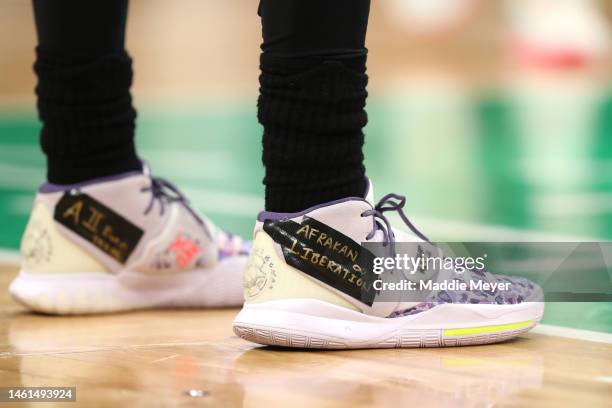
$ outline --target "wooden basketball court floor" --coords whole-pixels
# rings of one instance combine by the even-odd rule
[[[301,351],[258,346],[237,338],[230,328],[237,309],[200,311],[194,310],[149,311],[90,317],[54,317],[28,313],[8,297],[6,287],[18,268],[6,265],[0,268],[0,383],[4,386],[76,386],[76,403],[63,403],[67,406],[229,406],[417,406],[421,407],[564,406],[609,407],[612,400],[612,345],[609,340],[589,341],[532,333],[502,344],[459,348],[338,351]]]
[[[30,314],[10,299],[5,289],[17,270],[16,262],[3,264],[0,256],[0,386],[77,386],[77,402],[65,406],[362,406],[473,407],[495,406],[608,407],[612,405],[612,305],[603,303],[573,303],[570,310],[550,303],[544,323],[566,327],[543,326],[508,343],[462,348],[307,352],[256,346],[233,336],[230,323],[238,310],[149,311],[92,317],[54,317]],[[612,239],[612,210],[610,206],[612,150],[612,93],[608,65],[599,76],[589,72],[549,78],[507,70],[494,43],[504,26],[499,9],[502,2],[483,2],[477,17],[449,39],[423,41],[390,21],[384,2],[374,2],[368,36],[370,85],[367,167],[379,193],[394,191],[410,194],[409,212],[424,229],[438,239],[473,240],[522,240],[525,233],[535,241],[595,241]],[[202,211],[229,230],[248,236],[255,214],[262,206],[260,147],[261,130],[257,125],[255,108],[260,25],[255,15],[255,2],[183,0],[181,6],[160,0],[131,0],[127,47],[136,59],[134,92],[139,109],[138,146],[156,172],[177,182]],[[44,175],[44,159],[39,150],[32,65],[35,37],[30,2],[4,0],[0,18],[0,130],[0,247],[15,251],[28,216],[33,194]],[[414,151],[438,152],[435,169],[428,154],[412,155]]]

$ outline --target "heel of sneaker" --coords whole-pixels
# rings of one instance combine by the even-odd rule
[[[257,231],[254,238],[252,250],[243,274],[243,282],[245,302],[254,304],[278,300],[295,299],[315,299],[352,310],[357,310],[354,306],[342,297],[286,263],[276,250],[274,240],[264,231]]]
[[[48,274],[33,274],[21,271],[9,286],[9,292],[15,300],[32,311],[48,314],[62,315],[104,313],[115,312],[130,309],[118,295],[116,277],[106,273],[84,273]]]
[[[246,304],[233,322],[233,330],[236,335],[245,340],[260,344],[286,347],[305,348],[326,348],[339,349],[356,347],[365,342],[359,337],[365,337],[367,342],[370,334],[380,332],[381,327],[373,323],[384,322],[380,318],[368,316],[362,313],[321,301],[312,299],[294,299],[290,300],[279,300],[253,304]],[[357,331],[353,330],[347,331],[348,326]]]
[[[43,274],[95,272],[106,273],[106,268],[86,251],[70,241],[59,232],[48,208],[42,202],[36,202],[23,236],[20,249],[23,269],[29,274]]]
[[[94,307],[107,311],[116,310],[119,306],[110,301],[100,301],[97,296],[113,278],[102,264],[84,250],[70,241],[59,232],[49,209],[44,203],[36,201],[22,239],[20,248],[22,269],[8,289],[15,300],[32,310],[45,313],[62,314],[96,312],[91,305],[102,305]],[[84,275],[87,282],[97,286],[100,290],[92,291],[87,289],[88,285],[82,285]]]

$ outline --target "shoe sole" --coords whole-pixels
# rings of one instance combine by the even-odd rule
[[[241,277],[239,273],[228,274],[223,271],[206,269],[157,276],[127,271],[123,271],[117,275],[104,273],[75,273],[33,274],[22,271],[10,284],[9,291],[15,300],[31,310],[47,314],[72,315],[110,313],[141,309],[164,308],[204,308],[241,306],[243,302],[242,289],[240,285]],[[245,260],[238,261],[237,266],[225,261],[223,268],[231,269],[242,268]]]
[[[510,339],[528,331],[540,321],[545,306],[540,302],[529,302],[513,305],[501,305],[441,304],[429,310],[413,315],[394,318],[383,318],[372,316],[313,299],[298,299],[274,301],[256,304],[246,304],[235,319],[233,325],[235,335],[257,344],[298,348],[317,349],[409,348],[422,347],[445,347],[496,343]]]

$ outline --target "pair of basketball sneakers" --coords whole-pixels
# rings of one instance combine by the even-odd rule
[[[252,242],[226,232],[195,211],[177,188],[166,180],[152,176],[146,167],[142,172],[134,172],[72,185],[43,184],[39,189],[21,244],[22,269],[10,286],[11,295],[31,310],[58,315],[105,313],[150,308],[202,308],[243,306],[233,323],[234,332],[242,338],[261,344],[308,348],[357,348],[420,347],[491,343],[511,338],[532,328],[541,318],[543,309],[541,288],[527,280],[494,275],[480,271],[468,271],[463,278],[510,283],[510,291],[467,291],[452,299],[435,291],[419,302],[367,301],[357,295],[364,279],[354,270],[348,271],[337,257],[354,261],[366,242],[416,242],[426,239],[410,223],[402,211],[404,200],[402,196],[388,195],[375,204],[371,184],[362,197],[351,197],[319,205],[297,213],[260,212],[257,218]],[[397,211],[413,233],[406,233],[392,228],[384,212]],[[295,237],[300,230],[312,239],[312,249]],[[432,280],[448,280],[454,271],[438,271]],[[306,256],[316,252],[317,258]]]

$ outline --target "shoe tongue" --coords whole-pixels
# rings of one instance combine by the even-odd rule
[[[372,180],[366,177],[366,181],[365,200],[368,202],[373,206],[375,205],[374,202],[374,198],[373,185]]]

